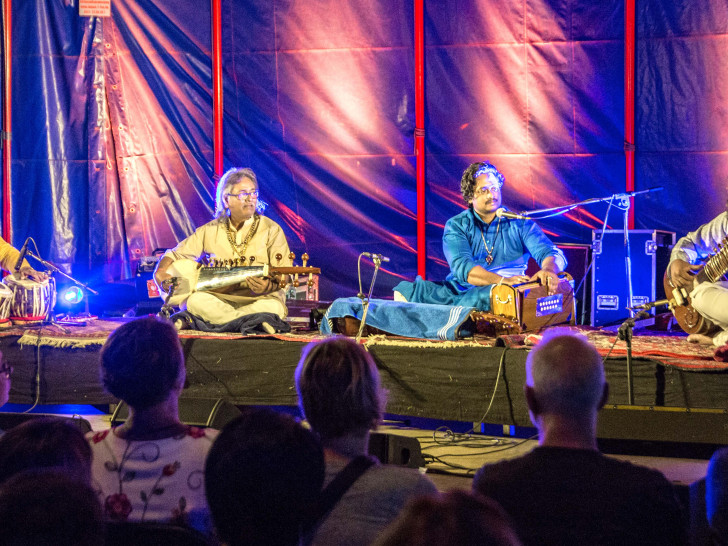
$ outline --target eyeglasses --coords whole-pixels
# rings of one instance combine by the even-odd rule
[[[227,197],[234,197],[241,201],[245,200],[249,197],[252,199],[257,199],[259,195],[259,190],[254,190],[250,192],[242,191],[236,194],[227,194]]]
[[[3,364],[0,368],[0,374],[5,374],[6,378],[9,378],[12,373],[13,373],[14,369],[13,367],[7,364]]]
[[[490,192],[491,195],[497,193],[501,191],[501,184],[492,184],[490,185],[484,186],[476,188],[474,192],[475,196],[483,196],[486,192]]]

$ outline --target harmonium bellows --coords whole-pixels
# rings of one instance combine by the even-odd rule
[[[493,287],[491,294],[491,312],[495,315],[504,316],[518,323],[522,332],[533,331],[560,324],[575,324],[575,304],[573,288],[573,278],[567,273],[560,273],[559,282],[554,294],[548,295],[546,288],[536,281],[513,286],[502,284]]]

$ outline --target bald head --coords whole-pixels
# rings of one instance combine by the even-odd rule
[[[577,417],[591,415],[601,407],[605,390],[605,378],[602,360],[595,347],[584,338],[570,333],[561,332],[545,336],[539,344],[528,355],[526,365],[526,385],[531,388],[538,404],[538,413]]]

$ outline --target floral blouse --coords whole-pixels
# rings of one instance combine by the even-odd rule
[[[169,438],[145,441],[132,441],[119,438],[113,429],[87,434],[93,453],[92,474],[93,484],[98,493],[106,518],[115,521],[151,521],[177,524],[191,527],[206,534],[212,534],[212,524],[204,490],[204,466],[207,453],[219,431],[188,426],[185,433]]]

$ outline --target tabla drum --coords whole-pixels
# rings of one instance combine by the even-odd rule
[[[1,282],[0,283],[0,326],[6,323],[9,323],[10,310],[12,305],[13,297],[13,292],[8,286]]]
[[[42,320],[50,314],[55,306],[56,298],[55,281],[51,278],[41,282],[28,279],[18,279],[13,275],[4,278],[4,282],[12,292],[9,315],[12,320],[24,320],[29,321]]]

